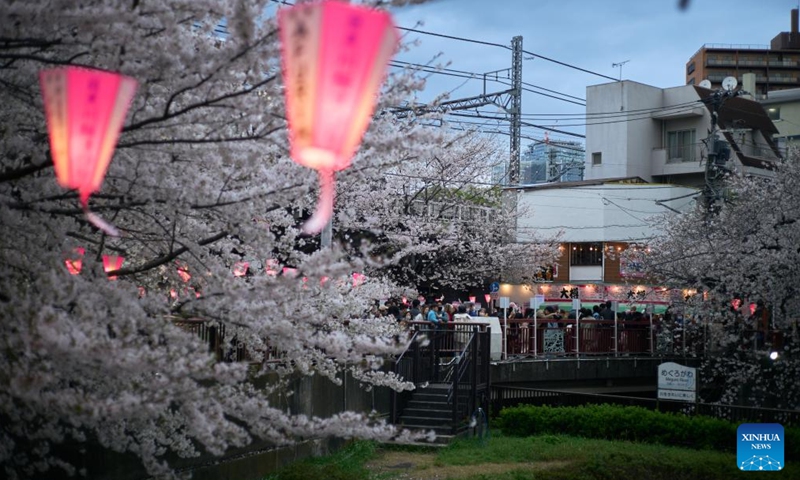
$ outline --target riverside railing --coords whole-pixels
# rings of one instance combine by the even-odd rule
[[[618,356],[701,356],[705,351],[708,338],[706,325],[684,324],[666,325],[647,318],[642,320],[594,320],[574,319],[553,321],[549,319],[508,319],[505,329],[501,320],[501,329],[506,336],[507,357],[527,357],[540,358],[569,357]]]

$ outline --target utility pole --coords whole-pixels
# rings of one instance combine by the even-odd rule
[[[520,147],[521,125],[521,111],[522,107],[521,103],[522,63],[522,36],[516,36],[512,38],[512,66],[511,105],[509,110],[510,120],[510,158],[508,180],[508,184],[512,186],[519,185],[520,175]]]
[[[514,36],[512,40],[512,67],[491,72],[484,73],[483,93],[477,96],[446,101],[433,106],[421,104],[396,107],[389,110],[398,118],[405,118],[409,115],[433,112],[444,113],[461,110],[471,110],[487,105],[495,105],[504,112],[509,123],[510,144],[509,163],[504,182],[506,186],[519,184],[520,170],[520,155],[521,121],[522,62],[523,58],[522,36]],[[511,70],[511,88],[503,91],[490,93],[486,91],[487,81],[501,73]]]
[[[708,216],[716,212],[715,203],[723,200],[724,177],[731,171],[728,165],[731,154],[731,149],[727,142],[719,138],[718,118],[719,112],[726,100],[747,93],[741,90],[736,91],[725,89],[717,89],[707,100],[711,106],[711,117],[709,135],[705,141],[708,154],[705,171],[705,183],[703,193],[703,198]]]

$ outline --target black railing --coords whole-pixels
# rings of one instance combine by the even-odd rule
[[[728,420],[736,423],[749,422],[780,423],[785,426],[800,426],[800,411],[728,405],[685,402],[638,397],[538,389],[532,388],[495,385],[491,387],[492,412],[496,414],[503,408],[521,405],[578,406],[592,404],[606,404],[626,406],[637,406],[663,412],[683,413],[689,415],[703,415]]]
[[[457,431],[468,418],[480,407],[486,411],[488,405],[489,371],[489,346],[490,336],[488,328],[482,333],[477,326],[473,326],[473,332],[463,350],[454,360],[454,372],[448,395],[448,400],[452,405],[452,414],[453,428]]]
[[[490,333],[487,324],[463,323],[450,323],[444,328],[433,328],[425,322],[415,322],[412,326],[414,333],[407,349],[395,360],[393,368],[394,373],[421,389],[430,384],[448,384],[448,402],[453,410],[453,428],[455,429],[479,406],[488,407],[489,369],[490,353],[489,349]],[[393,392],[391,396],[391,422],[396,423],[413,395],[411,392]]]
[[[676,355],[694,357],[703,355],[707,344],[707,334],[705,326],[676,324],[668,326],[660,323],[653,323],[649,319],[632,321],[615,320],[566,320],[550,321],[543,319],[508,319],[505,339],[508,356],[533,358],[615,356],[630,355],[659,357]],[[501,330],[504,323],[501,319]]]
[[[420,365],[419,358],[419,349],[417,346],[420,340],[418,331],[413,333],[408,346],[405,351],[398,356],[393,365],[393,372],[404,380],[416,384],[419,377],[419,369]],[[410,393],[406,392],[402,392],[392,391],[390,402],[390,419],[391,423],[397,423],[400,414],[407,404],[410,399]]]

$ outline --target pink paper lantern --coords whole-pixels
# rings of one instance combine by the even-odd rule
[[[469,298],[468,296],[469,302],[474,303],[476,302],[476,296],[469,296]]]
[[[293,278],[297,277],[299,271],[295,268],[287,267],[283,267],[282,270],[282,275],[287,277],[289,278]]]
[[[73,249],[74,258],[70,258],[65,260],[66,266],[70,274],[75,275],[81,274],[82,266],[82,261],[85,254],[85,249],[82,247],[77,247]]]
[[[278,269],[281,267],[277,259],[267,259],[266,264],[266,274],[273,277],[278,275]]]
[[[317,208],[303,228],[306,233],[320,232],[333,214],[334,174],[349,166],[372,116],[377,94],[390,58],[398,48],[399,36],[388,13],[336,1],[299,4],[278,12],[279,33],[282,46],[282,67],[292,159],[298,163],[318,171],[320,179],[320,193]]]
[[[352,275],[353,281],[353,287],[357,287],[363,284],[365,280],[365,275],[361,273],[354,272]]]
[[[236,262],[233,267],[233,275],[237,277],[243,277],[247,274],[249,267],[249,262]]]
[[[484,297],[487,304],[488,306],[491,302],[491,294],[485,294]]]
[[[106,273],[118,270],[121,268],[124,261],[124,257],[120,256],[112,255],[103,255],[102,258],[104,270]],[[108,278],[109,280],[113,280],[117,279],[117,276],[113,275],[109,275]]]
[[[186,283],[190,282],[191,276],[191,275],[188,270],[188,267],[183,266],[179,266],[177,269],[178,276]]]
[[[58,182],[65,188],[77,190],[80,200],[88,219],[99,228],[112,235],[119,235],[115,228],[90,212],[88,208],[88,197],[100,188],[115,148],[128,109],[135,92],[137,84],[134,79],[110,72],[76,67],[68,67],[41,71],[39,77],[44,104],[52,157]]]

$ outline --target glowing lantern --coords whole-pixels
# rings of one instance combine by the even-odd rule
[[[484,297],[487,304],[487,305],[491,303],[491,294],[485,294]]]
[[[279,264],[278,260],[274,259],[267,259],[266,264],[266,271],[267,275],[272,276],[277,276],[278,272]]]
[[[118,270],[121,268],[124,261],[124,257],[120,256],[112,255],[103,255],[102,259],[103,263],[104,270],[106,273]],[[118,276],[111,275],[107,277],[110,280],[115,280]]]
[[[366,278],[364,274],[355,272],[352,274],[353,282],[353,287],[357,287],[363,284],[365,279]]]
[[[468,298],[470,303],[475,303],[476,301],[476,296],[469,296]]]
[[[184,282],[188,283],[191,279],[191,275],[188,271],[188,267],[179,266],[177,269],[177,272],[179,276]]]
[[[731,305],[734,310],[738,311],[742,305],[742,300],[738,298],[735,298],[731,300]]]
[[[52,157],[59,185],[77,191],[86,216],[93,224],[110,235],[119,235],[116,229],[88,210],[88,197],[100,188],[115,148],[127,111],[136,89],[136,81],[131,78],[109,72],[76,67],[68,67],[41,71],[39,77],[44,103]]]
[[[233,267],[233,275],[237,277],[242,277],[246,275],[248,271],[249,267],[249,262],[236,262]]]
[[[73,251],[77,256],[77,258],[66,259],[65,262],[67,268],[70,274],[74,275],[78,275],[82,269],[82,260],[85,254],[85,249],[82,247],[76,247]]]
[[[320,179],[320,194],[316,210],[303,228],[306,233],[320,232],[333,214],[334,173],[348,167],[372,116],[376,97],[389,60],[397,48],[399,36],[388,13],[339,2],[331,1],[298,5],[278,11],[278,20],[282,50],[282,70],[286,94],[286,111],[290,134],[291,156],[295,162],[318,171]]]
[[[295,278],[298,274],[298,272],[296,268],[287,267],[283,267],[282,270],[282,275],[291,278]]]

